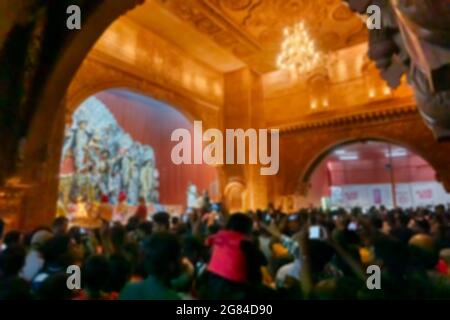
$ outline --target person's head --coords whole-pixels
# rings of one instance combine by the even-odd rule
[[[62,235],[67,234],[69,226],[69,220],[65,217],[58,217],[54,220],[52,228],[54,234],[57,235]]]
[[[436,237],[440,237],[444,235],[446,231],[446,227],[445,222],[444,222],[440,219],[436,217],[436,218],[433,219],[430,224],[430,234]]]
[[[138,227],[138,231],[142,237],[148,237],[152,234],[153,228],[153,223],[149,221],[143,221],[145,222],[141,222]]]
[[[174,226],[178,225],[180,221],[179,217],[175,216],[171,218],[171,224]]]
[[[138,227],[140,224],[140,222],[139,217],[134,216],[129,218],[126,226],[126,230],[129,231],[135,231]]]
[[[24,265],[26,253],[25,249],[23,247],[16,245],[8,246],[5,250],[1,252],[0,257],[0,275],[5,276],[13,276],[17,275]]]
[[[247,215],[241,213],[237,213],[230,216],[226,225],[226,229],[238,232],[249,236],[252,234],[253,222],[251,218]]]
[[[15,231],[11,231],[5,234],[4,241],[5,246],[7,247],[21,245],[23,240],[23,236],[21,232],[14,230]]]
[[[381,231],[381,230],[383,227],[383,220],[377,215],[373,215],[375,216],[371,217],[371,226],[376,230]]]
[[[121,249],[123,246],[125,242],[126,232],[126,228],[120,224],[116,224],[111,228],[110,233],[111,241],[115,249]]]
[[[399,227],[406,228],[408,226],[410,218],[409,217],[407,214],[399,214],[397,218],[397,224]]]
[[[436,206],[435,211],[436,215],[444,215],[446,211],[445,208],[446,207],[442,204],[440,204]]]
[[[108,260],[106,257],[99,255],[94,255],[87,259],[83,267],[82,272],[83,282],[84,286],[89,292],[91,294],[99,293],[105,289],[107,284],[110,277],[110,265]]]
[[[392,239],[387,237],[380,237],[376,239],[374,244],[375,258],[376,259],[375,264],[381,267],[382,270],[391,275],[395,277],[399,277],[403,276],[408,265],[409,261],[409,255],[408,248],[400,241],[396,239]]]
[[[63,235],[57,235],[47,241],[43,246],[42,251],[44,259],[47,264],[56,265],[62,268],[64,268],[71,264],[72,264],[74,256],[73,257],[71,237]]]
[[[144,242],[143,247],[145,259],[145,265],[147,273],[165,282],[166,282],[178,275],[180,271],[181,261],[181,247],[176,236],[169,233],[155,233],[146,240]]]
[[[205,248],[202,243],[198,238],[191,236],[187,236],[183,238],[182,244],[183,244],[182,248],[182,252],[183,256],[187,258],[190,262],[194,264],[197,262],[202,260],[205,256]]]
[[[33,233],[30,243],[32,248],[40,250],[48,240],[50,240],[53,236],[53,235],[49,230],[43,229],[37,231]]]
[[[82,120],[80,122],[79,120],[78,126],[79,124],[79,128],[83,129],[87,128],[88,123],[86,122],[88,121]]]
[[[170,227],[170,215],[166,212],[159,212],[153,215],[153,232],[157,233],[164,232],[168,232]]]
[[[337,229],[342,231],[347,230],[350,223],[350,220],[347,215],[343,214],[338,214],[336,220],[336,227]]]
[[[129,280],[131,276],[132,270],[132,265],[129,260],[122,255],[118,254],[113,254],[109,259],[109,269],[110,267],[109,278],[106,287],[106,291],[111,292],[120,292]]]
[[[427,220],[423,219],[417,219],[414,224],[414,228],[417,233],[429,234],[431,229],[430,224]]]
[[[432,237],[426,234],[417,234],[410,239],[409,244],[409,250],[411,257],[411,262],[413,266],[419,269],[425,270],[429,270],[433,269],[436,265],[438,261],[439,257],[439,253],[435,245],[434,241]]]
[[[323,271],[326,265],[332,258],[336,251],[329,245],[325,242],[318,240],[309,240],[309,245],[311,264],[311,268],[313,273],[319,273]]]

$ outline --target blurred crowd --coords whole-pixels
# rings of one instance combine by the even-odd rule
[[[271,206],[263,211],[229,214],[212,210],[208,207],[188,211],[180,216],[172,216],[164,211],[147,216],[139,212],[124,223],[104,220],[100,229],[86,229],[71,225],[66,217],[57,217],[51,226],[44,226],[28,233],[13,230],[3,234],[4,224],[0,220],[0,299],[146,300],[151,299],[443,299],[450,298],[450,210],[442,205],[431,209],[420,208],[388,210],[382,207],[363,212],[357,207],[349,211],[342,209],[326,211],[311,208],[287,215]],[[380,266],[380,289],[374,289],[367,285],[369,275],[366,268],[372,265]],[[76,283],[68,266],[80,266],[80,287],[71,287],[68,283]]]

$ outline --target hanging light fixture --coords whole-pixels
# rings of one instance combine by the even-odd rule
[[[309,72],[318,66],[320,62],[324,57],[317,49],[314,42],[311,38],[303,22],[300,22],[291,27],[286,27],[283,32],[284,34],[284,39],[281,47],[281,51],[277,59],[277,65],[279,69],[293,71],[301,74]]]

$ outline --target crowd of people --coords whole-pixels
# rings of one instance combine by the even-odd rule
[[[3,235],[4,224],[0,222],[0,237],[2,245],[0,256],[0,299],[148,300],[147,299],[429,299],[450,298],[450,210],[441,205],[431,209],[419,208],[410,210],[375,208],[363,213],[360,209],[323,211],[319,209],[306,209],[289,215],[270,207],[264,211],[229,214],[213,211],[208,208],[188,211],[179,217],[161,211],[148,217],[140,211],[125,223],[104,221],[99,229],[85,229],[70,225],[66,217],[57,217],[51,226],[38,228],[32,232],[9,231]],[[380,266],[380,288],[369,288],[368,283],[367,267],[373,265]],[[78,265],[81,271],[81,287],[70,289],[68,267]]]

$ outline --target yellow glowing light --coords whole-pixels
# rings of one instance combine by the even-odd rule
[[[384,95],[388,95],[391,94],[391,89],[387,86],[385,86],[383,90]]]
[[[317,108],[317,99],[316,101],[315,99],[311,101],[310,106],[312,110],[318,109]]]
[[[277,58],[277,65],[279,69],[286,70],[294,70],[300,73],[306,73],[316,68],[323,59],[322,54],[317,50],[314,42],[311,38],[303,22],[300,22],[291,27],[287,27],[283,30],[284,38],[283,42],[281,46],[281,51]]]
[[[369,94],[369,98],[374,98],[376,94],[375,91],[374,87],[373,89],[372,87],[369,91],[368,96]]]

